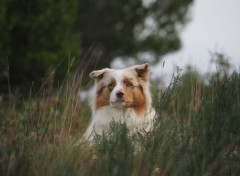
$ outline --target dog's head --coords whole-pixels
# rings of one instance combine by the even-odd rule
[[[90,73],[90,77],[95,79],[96,87],[96,94],[94,106],[95,112],[102,107],[110,105],[114,108],[133,108],[139,113],[146,109],[148,104],[150,103],[148,99],[149,95],[148,86],[148,78],[149,64],[143,64],[120,70],[110,69],[106,68],[101,70],[97,70]]]

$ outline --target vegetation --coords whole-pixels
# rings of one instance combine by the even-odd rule
[[[176,0],[164,0],[158,1],[152,0],[148,1],[138,0],[132,0],[110,1],[106,0],[96,1],[89,0],[79,2],[79,8],[77,14],[77,22],[75,28],[83,34],[81,39],[82,41],[82,46],[84,51],[88,50],[90,46],[94,44],[100,48],[102,56],[100,61],[96,67],[100,68],[108,66],[112,59],[117,56],[122,56],[123,58],[127,56],[134,57],[140,52],[150,52],[158,58],[164,54],[178,50],[182,46],[178,35],[179,31],[186,23],[189,20],[188,15],[189,8],[193,1],[194,0],[184,0],[180,1]],[[88,63],[91,68],[96,65],[95,61],[92,63]]]
[[[69,55],[79,57],[81,53],[80,36],[79,32],[72,32],[72,26],[75,21],[77,5],[76,0],[63,1],[45,0],[14,0],[8,1],[4,0],[0,2],[0,27],[1,25],[0,34],[0,59],[1,69],[5,69],[9,65],[9,70],[11,85],[14,89],[18,86],[22,86],[24,87],[21,91],[32,85],[33,80],[37,88],[41,85],[43,79],[49,70],[55,68],[58,64],[56,75],[56,79],[59,80],[64,77],[68,68],[68,61]],[[1,90],[4,87],[0,87],[0,92],[7,90]]]
[[[68,58],[76,58],[73,64],[75,68],[79,65],[78,71],[81,75],[82,71],[88,72],[96,67],[100,68],[108,66],[113,58],[117,56],[134,56],[140,52],[149,51],[158,56],[180,49],[180,40],[178,36],[179,28],[185,25],[188,19],[187,12],[193,0],[170,0],[153,1],[147,5],[141,0],[131,0],[113,1],[103,0],[99,1],[85,0],[65,0],[61,1],[49,0],[0,0],[0,67],[0,93],[7,92],[7,82],[3,80],[6,75],[3,71],[7,71],[5,65],[9,66],[9,75],[12,88],[21,87],[20,91],[23,91],[34,83],[38,89],[50,69],[55,69],[55,86],[62,80],[68,69]],[[150,21],[152,25],[147,25]],[[96,64],[99,59],[102,60]]]
[[[90,110],[86,102],[80,102],[76,95],[81,83],[81,77],[76,78],[70,83],[65,82],[64,86],[60,86],[57,92],[53,91],[51,84],[45,84],[36,96],[30,96],[28,100],[13,99],[7,104],[0,103],[0,117],[0,175],[101,175],[215,175],[240,175],[240,169],[240,74],[235,72],[231,73],[223,66],[225,62],[218,62],[221,69],[209,77],[208,84],[198,73],[191,70],[182,75],[178,72],[169,86],[155,90],[154,106],[157,113],[153,132],[140,131],[131,136],[125,124],[111,123],[112,129],[109,136],[96,136],[94,144],[91,148],[84,144],[76,145],[87,126],[90,116]],[[220,61],[224,61],[223,55],[215,55]]]

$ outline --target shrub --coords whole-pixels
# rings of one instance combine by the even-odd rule
[[[90,115],[90,110],[85,102],[80,102],[76,95],[81,83],[81,78],[73,79],[72,83],[67,83],[56,92],[48,86],[43,86],[39,94],[24,101],[12,101],[5,105],[1,104],[0,119],[1,130],[0,135],[0,175],[7,175],[192,175],[240,175],[240,169],[240,117],[240,74],[235,72],[231,74],[221,71],[212,75],[208,84],[204,83],[201,76],[190,70],[181,76],[179,72],[167,88],[162,88],[160,96],[156,97],[153,104],[156,110],[156,114],[153,132],[140,131],[130,135],[126,125],[112,122],[108,136],[101,135],[95,137],[94,143],[91,148],[82,144],[76,145],[87,126]]]

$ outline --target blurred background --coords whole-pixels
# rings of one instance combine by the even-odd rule
[[[8,176],[17,175],[35,176],[42,175],[60,176],[71,175],[148,175],[235,176],[240,175],[240,41],[240,0],[234,0],[59,0],[0,0],[0,175]],[[92,110],[89,105],[92,93],[94,81],[87,75],[93,70],[107,67],[122,68],[146,62],[150,64],[151,91],[153,99],[152,104],[156,111],[153,130],[149,132],[139,129],[132,135],[124,124],[112,123],[106,135],[97,136],[92,149],[80,141],[91,119]]]
[[[240,63],[239,37],[240,25],[240,13],[237,9],[240,5],[238,0],[227,1],[223,0],[180,0],[133,0],[111,1],[103,0],[99,1],[93,0],[64,0],[60,1],[48,0],[16,0],[6,1],[0,1],[0,93],[2,98],[9,90],[9,84],[13,91],[25,91],[34,84],[37,89],[50,74],[54,77],[53,82],[55,86],[59,85],[67,73],[74,73],[80,74],[84,73],[82,86],[87,85],[89,81],[88,72],[105,67],[120,68],[149,61],[152,66],[151,78],[158,79],[161,75],[165,78],[165,82],[169,82],[175,65],[185,68],[188,64],[201,73],[205,73],[209,71],[214,71],[215,66],[210,64],[211,53],[219,52],[228,55],[230,62],[238,71]]]

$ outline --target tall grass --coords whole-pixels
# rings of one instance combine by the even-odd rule
[[[154,128],[152,132],[139,131],[131,136],[125,124],[112,123],[108,136],[96,136],[92,147],[81,144],[75,145],[81,137],[89,122],[91,114],[87,102],[81,102],[76,95],[81,85],[81,77],[74,78],[70,83],[66,83],[56,91],[47,83],[42,87],[40,92],[26,100],[13,99],[7,104],[1,104],[0,135],[0,175],[127,175],[233,175],[240,175],[240,74],[235,72],[229,74],[226,69],[221,69],[216,73],[211,75],[207,84],[198,73],[191,70],[184,74],[177,73],[169,86],[155,91],[156,93],[153,103],[157,113],[154,124]]]

